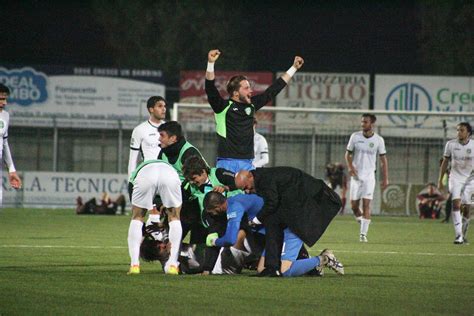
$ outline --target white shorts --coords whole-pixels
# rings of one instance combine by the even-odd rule
[[[448,186],[449,191],[451,194],[451,199],[453,200],[457,199],[461,199],[461,192],[465,184],[465,181],[461,181],[457,180],[449,179]]]
[[[165,163],[157,162],[144,166],[138,173],[134,181],[131,204],[137,207],[149,210],[153,209],[153,200],[155,195],[159,195],[163,203],[163,206],[167,208],[176,207],[180,207],[182,203],[181,184],[178,174],[171,166]]]
[[[368,199],[372,200],[373,198],[375,186],[375,175],[371,175],[361,178],[362,177],[357,178],[351,177],[350,186],[350,200]]]
[[[461,191],[461,203],[467,205],[473,205],[474,203],[474,179],[471,180],[466,182],[462,188]]]

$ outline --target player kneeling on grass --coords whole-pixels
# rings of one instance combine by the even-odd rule
[[[159,195],[168,216],[169,228],[170,254],[164,268],[165,273],[170,274],[178,274],[178,258],[182,234],[182,229],[180,219],[180,212],[182,203],[181,186],[181,182],[175,169],[165,162],[160,160],[148,160],[139,165],[130,178],[130,182],[133,186],[131,195],[132,213],[132,219],[130,223],[128,235],[128,245],[131,263],[129,274],[140,274],[140,266],[139,257],[143,234],[142,229],[146,212],[154,209],[152,202],[155,196]]]
[[[237,239],[242,218],[246,215],[250,222],[260,211],[264,204],[264,200],[256,194],[244,194],[238,195],[228,198],[217,192],[210,192],[205,195],[204,204],[206,211],[212,214],[227,213],[227,227],[224,236],[218,238],[217,234],[212,234],[208,236],[207,241],[208,246],[215,246],[222,247],[234,245]],[[327,267],[342,275],[344,271],[343,265],[336,259],[332,251],[325,249],[319,256],[311,258],[297,260],[298,256],[303,245],[302,240],[288,229],[284,229],[284,242],[282,250],[281,271],[282,275],[286,277],[299,276],[303,275],[315,269],[320,269]],[[264,252],[258,266],[258,273],[264,270],[265,252]]]

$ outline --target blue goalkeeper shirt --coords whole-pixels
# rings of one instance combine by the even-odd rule
[[[232,246],[236,242],[242,218],[244,214],[247,214],[248,219],[252,220],[258,213],[262,209],[264,202],[263,198],[255,194],[240,194],[227,198],[227,226],[225,235],[215,241],[215,246],[221,247]]]

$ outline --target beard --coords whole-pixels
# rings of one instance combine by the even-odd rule
[[[239,101],[242,103],[250,104],[251,102],[251,101],[250,97],[246,96],[239,95]]]

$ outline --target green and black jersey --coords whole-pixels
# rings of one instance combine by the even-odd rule
[[[183,177],[182,167],[187,158],[191,156],[198,156],[204,159],[198,149],[188,142],[184,138],[179,141],[161,150],[158,156],[158,158],[170,164],[177,171],[182,183],[184,180],[184,175]]]
[[[222,158],[249,159],[254,158],[254,141],[253,120],[255,112],[271,101],[287,84],[283,79],[279,78],[276,82],[269,87],[262,93],[251,98],[251,104],[241,103],[230,99],[226,100],[222,98],[215,85],[215,80],[206,80],[205,84],[205,88],[209,102],[215,114],[216,126],[216,131],[218,135],[218,142],[217,157]]]

